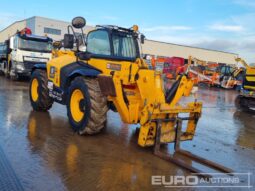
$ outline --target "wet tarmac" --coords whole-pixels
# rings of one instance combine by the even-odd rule
[[[12,82],[0,76],[0,157],[5,157],[19,183],[24,190],[141,190],[162,190],[164,186],[153,186],[150,178],[154,175],[168,176],[173,175],[189,175],[189,172],[175,165],[158,158],[152,154],[152,148],[142,148],[137,145],[136,125],[127,125],[122,123],[117,113],[108,112],[107,128],[100,134],[93,136],[80,136],[74,133],[69,125],[64,106],[57,104],[47,113],[33,112],[30,105],[28,90],[28,81]],[[234,106],[234,100],[237,92],[231,90],[200,88],[198,94],[198,99],[204,102],[203,114],[197,128],[196,135],[193,141],[183,143],[182,147],[196,154],[231,168],[236,172],[243,173],[252,172],[250,184],[255,186],[254,176],[255,172],[255,115],[237,111]],[[206,190],[198,188],[175,188],[170,190]],[[210,190],[233,190],[230,188],[213,188]],[[166,150],[171,151],[172,146],[168,146]],[[3,181],[7,177],[0,177]],[[254,190],[254,187],[249,189]]]

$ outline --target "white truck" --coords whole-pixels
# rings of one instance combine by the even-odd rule
[[[18,79],[21,76],[30,76],[32,68],[36,64],[46,64],[46,62],[52,58],[52,39],[48,37],[44,36],[31,35],[31,29],[26,28],[18,32],[3,43],[0,43],[0,70],[8,77],[14,80]]]

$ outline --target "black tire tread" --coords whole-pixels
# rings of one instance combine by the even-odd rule
[[[47,86],[47,75],[46,71],[42,70],[35,70],[32,76],[36,77],[42,82],[38,82],[41,84],[39,93],[39,97],[37,102],[33,102],[32,99],[33,98],[29,98],[31,99],[31,104],[34,110],[39,111],[47,111],[51,108],[53,104],[53,100],[49,95],[49,90]],[[32,78],[30,83],[32,83],[33,77]],[[30,87],[31,89],[31,84]]]
[[[87,126],[81,131],[78,132],[81,134],[95,134],[101,131],[105,126],[105,125],[107,118],[107,110],[108,112],[107,100],[106,96],[103,95],[100,89],[98,81],[96,78],[83,78],[83,79],[87,86],[90,97],[90,101],[91,107],[89,119]]]

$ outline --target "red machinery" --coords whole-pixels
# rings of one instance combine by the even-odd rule
[[[175,79],[179,72],[180,73],[181,73],[185,71],[185,67],[184,66],[185,62],[184,58],[176,57],[155,57],[153,55],[150,61],[152,68],[155,69],[162,71],[163,75],[164,73],[166,77],[170,79]]]
[[[179,73],[183,73],[185,70],[184,63],[185,65],[185,60],[184,58],[176,57],[169,57],[171,58],[166,58],[164,64],[163,70],[163,74],[165,74],[167,78],[173,78],[175,79],[178,74]]]

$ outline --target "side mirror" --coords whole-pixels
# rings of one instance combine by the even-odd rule
[[[82,17],[75,17],[72,21],[72,26],[77,29],[79,29],[83,28],[86,24],[86,20]]]
[[[10,38],[9,47],[10,49],[14,49],[14,37],[12,37]]]
[[[64,37],[64,48],[73,49],[74,45],[74,35],[70,34],[65,34]]]
[[[145,35],[141,34],[140,38],[141,44],[144,44],[145,40]]]

